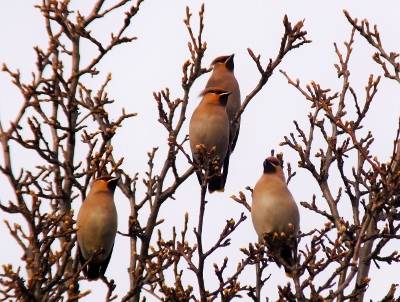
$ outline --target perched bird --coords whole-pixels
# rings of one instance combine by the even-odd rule
[[[227,91],[230,91],[231,93],[228,99],[226,109],[230,123],[230,149],[228,154],[225,158],[224,165],[227,169],[225,170],[228,171],[230,155],[233,151],[236,145],[239,133],[240,127],[240,117],[237,121],[237,123],[233,124],[231,122],[235,115],[238,111],[241,105],[240,91],[239,86],[234,74],[234,54],[228,56],[222,56],[218,57],[212,61],[211,66],[213,66],[213,72],[206,85],[206,88],[213,87],[219,87]],[[224,185],[226,181],[227,175],[223,174],[223,179]]]
[[[189,136],[190,146],[194,161],[199,164],[204,165],[204,169],[208,171],[208,189],[210,193],[217,191],[224,191],[224,184],[222,180],[221,170],[222,166],[227,175],[226,167],[223,167],[224,160],[228,153],[229,135],[229,122],[225,107],[227,103],[230,92],[224,90],[219,88],[211,88],[206,89],[200,94],[203,98],[193,113],[189,126]],[[200,162],[205,159],[199,155],[200,145],[204,145],[207,152],[211,152],[211,164]],[[199,172],[197,174],[201,186],[202,178]]]
[[[117,213],[114,201],[114,193],[119,177],[113,177],[109,175],[103,175],[93,181],[88,195],[82,204],[78,214],[76,224],[78,228],[77,235],[80,262],[82,266],[93,254],[93,252],[103,248],[103,252],[94,256],[92,260],[82,271],[89,281],[95,280],[104,275],[111,257],[112,252],[117,231]]]
[[[264,243],[264,239],[267,238],[267,245],[272,252],[280,251],[280,255],[288,265],[292,266],[295,264],[296,248],[296,240],[299,230],[300,217],[297,205],[287,187],[283,170],[277,157],[268,157],[263,164],[264,169],[261,177],[254,188],[252,198],[252,205],[251,212],[253,225],[258,235],[259,243]],[[291,270],[285,269],[287,276],[291,277]],[[275,259],[276,264],[280,267],[281,263]],[[289,244],[290,239],[292,244]]]

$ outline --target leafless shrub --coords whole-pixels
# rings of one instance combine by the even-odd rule
[[[27,232],[18,224],[5,223],[10,234],[25,252],[22,259],[28,278],[24,279],[21,269],[5,263],[0,278],[0,300],[37,301],[75,301],[90,294],[79,290],[80,270],[76,255],[71,254],[76,242],[74,214],[70,203],[79,196],[84,200],[91,179],[108,172],[121,176],[119,187],[131,205],[128,233],[122,235],[130,238],[131,256],[128,272],[130,288],[121,301],[139,301],[143,290],[160,301],[229,301],[246,295],[257,302],[256,288],[250,284],[241,285],[238,276],[249,266],[260,264],[260,287],[269,277],[263,278],[262,273],[272,260],[270,252],[257,243],[241,249],[243,257],[232,276],[226,276],[228,256],[219,264],[213,264],[216,281],[212,289],[204,283],[206,259],[218,249],[229,249],[231,236],[247,217],[243,212],[235,218],[228,218],[215,243],[208,250],[203,244],[204,214],[206,210],[206,185],[200,187],[198,221],[194,231],[196,242],[191,245],[187,240],[189,215],[184,218],[184,227],[179,238],[174,228],[171,239],[154,230],[164,221],[159,214],[162,207],[197,168],[186,151],[187,136],[179,143],[177,139],[186,118],[190,91],[195,81],[210,70],[201,66],[207,45],[203,40],[204,4],[199,13],[199,32],[194,34],[190,25],[192,15],[187,7],[185,22],[189,35],[189,58],[182,66],[182,96],[172,101],[169,88],[153,94],[158,112],[158,122],[165,127],[168,147],[161,170],[155,171],[154,162],[158,147],[148,153],[148,170],[143,183],[147,190],[143,197],[137,198],[137,173],[128,173],[123,163],[124,158],[114,158],[111,141],[124,121],[136,114],[123,112],[117,117],[110,118],[107,110],[113,103],[105,92],[111,76],[107,78],[95,94],[83,81],[83,75],[97,76],[97,64],[116,46],[134,41],[136,37],[124,37],[124,33],[139,10],[142,0],[128,8],[121,26],[107,44],[102,44],[87,28],[95,20],[104,21],[110,12],[127,4],[128,0],[123,0],[103,10],[104,0],[97,1],[87,17],[77,13],[74,22],[66,0],[59,2],[45,0],[37,7],[42,12],[49,39],[49,46],[45,51],[36,46],[37,68],[30,83],[22,83],[19,71],[13,73],[4,63],[3,71],[7,72],[21,93],[23,106],[8,128],[0,123],[0,137],[4,160],[0,170],[6,176],[15,195],[8,205],[0,204],[2,211],[16,215],[27,227]],[[297,240],[306,241],[305,248],[299,251],[299,261],[294,270],[294,284],[278,288],[281,301],[361,301],[369,283],[369,270],[372,262],[379,267],[379,262],[400,262],[397,252],[382,256],[382,249],[389,241],[399,239],[400,153],[399,131],[395,135],[391,159],[379,160],[370,154],[369,148],[373,141],[372,132],[360,138],[359,131],[382,78],[371,76],[367,84],[365,100],[361,102],[349,82],[350,74],[348,68],[355,31],[359,32],[377,51],[373,58],[382,67],[385,77],[399,81],[398,53],[385,52],[376,26],[372,32],[367,21],[358,22],[345,12],[347,19],[354,26],[343,54],[334,44],[339,63],[335,65],[338,76],[343,82],[341,91],[334,93],[314,82],[304,88],[282,71],[287,80],[311,105],[313,112],[309,113],[310,128],[304,131],[294,120],[297,136],[292,133],[281,142],[299,155],[298,166],[309,171],[315,179],[329,207],[329,212],[319,209],[314,199],[310,202],[301,202],[302,206],[330,220],[323,227],[301,234]],[[234,119],[239,119],[250,102],[265,85],[287,53],[309,42],[301,21],[292,26],[285,15],[283,22],[284,32],[276,57],[263,67],[260,56],[247,49],[260,74],[259,81],[245,99]],[[35,168],[16,171],[9,146],[15,143],[40,159]],[[98,54],[84,67],[80,60],[82,38],[97,46]],[[335,194],[327,183],[331,169],[339,170],[343,187]],[[337,203],[347,194],[353,219],[345,220],[339,211]],[[182,267],[188,267],[196,277],[197,289],[182,284]],[[350,175],[346,174],[344,165],[352,150],[357,152],[357,164]],[[325,139],[325,149],[313,150],[314,135],[318,130]],[[115,282],[103,278],[107,288],[106,301],[114,300]],[[346,120],[345,105],[350,103],[356,107],[356,119]],[[177,163],[179,153],[189,162],[185,171],[178,171]],[[245,194],[231,197],[250,210]],[[397,284],[393,284],[383,301],[393,301]],[[144,206],[151,208],[147,220],[139,220],[139,214]],[[87,148],[86,158],[77,159],[76,152],[78,146]],[[343,294],[354,279],[356,284],[351,294]],[[328,279],[319,278],[321,271],[333,271]],[[295,174],[288,163],[288,183]],[[67,71],[63,62],[67,57],[72,67]],[[377,223],[383,219],[387,225],[380,230]],[[172,272],[175,280],[168,280],[165,272]],[[319,164],[311,156],[316,152]],[[93,131],[92,119],[98,130]]]

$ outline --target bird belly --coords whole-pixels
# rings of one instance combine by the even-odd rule
[[[104,253],[98,255],[94,258],[94,262],[101,262],[105,260],[110,252],[114,243],[115,238],[117,230],[117,225],[116,220],[110,223],[106,224],[105,221],[109,221],[108,217],[109,213],[107,211],[104,216],[104,211],[93,211],[91,217],[86,220],[82,228],[84,228],[84,232],[79,233],[78,229],[78,235],[81,235],[79,239],[82,254],[85,259],[89,259],[94,251],[99,249],[99,248],[103,247]]]
[[[265,233],[271,233],[276,232],[279,234],[284,233],[288,235],[290,234],[289,224],[295,225],[295,221],[290,219],[290,213],[284,211],[284,209],[277,209],[272,207],[270,208],[267,207],[262,209],[262,211],[257,211],[257,209],[254,209],[254,213],[252,210],[252,214],[254,225],[258,234],[262,236]],[[258,216],[262,216],[259,219]]]

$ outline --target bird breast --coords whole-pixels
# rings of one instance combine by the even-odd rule
[[[83,257],[86,259],[90,258],[92,252],[103,246],[105,253],[99,255],[95,260],[101,262],[107,257],[111,250],[114,243],[117,230],[117,214],[115,205],[111,195],[111,201],[109,196],[100,196],[104,194],[95,194],[99,196],[91,198],[90,202],[87,201],[83,202],[82,207],[87,207],[89,210],[80,211],[77,220],[77,225],[79,229],[77,233],[78,239]],[[83,218],[81,212],[85,214]]]
[[[195,159],[198,159],[196,145],[203,144],[206,146],[207,151],[210,151],[212,147],[216,146],[216,150],[212,154],[212,159],[219,157],[221,163],[224,159],[228,150],[229,136],[229,121],[226,112],[215,114],[207,114],[197,115],[194,113],[190,122],[189,130],[190,136],[190,147]],[[219,110],[225,111],[225,107],[219,106]]]

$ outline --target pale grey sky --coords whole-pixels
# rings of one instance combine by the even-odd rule
[[[151,93],[169,87],[172,99],[183,96],[181,87],[182,65],[190,56],[186,46],[189,38],[184,22],[186,4],[193,14],[191,22],[195,34],[198,27],[198,11],[205,2],[205,11],[203,40],[207,42],[207,50],[203,61],[205,68],[217,56],[235,53],[235,71],[243,98],[255,87],[259,78],[258,70],[246,51],[248,47],[261,56],[263,65],[276,56],[284,29],[281,21],[286,13],[293,25],[300,20],[305,19],[304,29],[308,31],[307,38],[313,42],[289,53],[279,67],[294,79],[299,78],[303,87],[312,80],[335,92],[340,90],[342,81],[338,78],[333,64],[338,63],[333,44],[337,43],[341,52],[346,52],[343,42],[349,40],[351,28],[343,13],[343,9],[359,19],[367,18],[371,24],[377,24],[386,50],[400,52],[398,18],[400,2],[388,1],[381,5],[371,1],[279,1],[180,1],[146,0],[125,35],[138,36],[137,41],[117,47],[99,65],[100,74],[92,79],[87,76],[85,84],[95,91],[104,81],[108,73],[112,73],[113,79],[107,90],[114,104],[108,107],[111,116],[118,117],[123,106],[129,112],[137,112],[138,116],[126,121],[114,140],[114,155],[125,157],[124,168],[132,174],[139,172],[139,179],[143,178],[146,170],[147,152],[159,145],[155,163],[155,171],[159,170],[165,158],[167,133],[158,121],[157,107]],[[307,115],[311,106],[286,80],[282,74],[276,71],[265,87],[251,102],[242,116],[241,131],[236,149],[231,158],[230,171],[225,193],[208,196],[204,233],[210,246],[215,242],[226,220],[232,218],[236,220],[245,209],[228,198],[248,186],[253,187],[261,174],[263,161],[273,149],[284,154],[285,161],[291,163],[298,175],[288,185],[297,202],[310,201],[313,193],[317,194],[317,202],[323,209],[324,201],[316,184],[307,171],[297,168],[298,155],[292,150],[278,145],[285,135],[295,131],[292,121],[296,119],[305,131],[309,127]],[[4,1],[0,13],[0,62],[5,62],[11,70],[20,69],[24,82],[31,81],[31,72],[35,70],[35,54],[32,46],[47,47],[47,37],[42,16],[33,6],[34,1]],[[364,131],[371,130],[376,138],[370,150],[383,162],[388,161],[390,155],[400,112],[399,85],[383,77],[365,124]],[[196,177],[192,176],[178,191],[175,200],[167,200],[160,215],[166,219],[162,227],[164,238],[170,238],[173,226],[182,229],[185,211],[190,213],[189,230],[197,225],[197,216],[200,191]],[[383,75],[382,70],[371,58],[375,50],[356,32],[354,48],[349,67],[351,72],[350,82],[361,100],[365,95],[365,87],[370,74]],[[257,238],[248,212],[248,218],[233,235],[231,247],[219,250],[207,263],[208,276],[206,283],[217,285],[213,272],[212,262],[220,264],[227,254],[230,260],[227,273],[231,274],[242,257],[239,247],[245,247]],[[109,267],[106,275],[116,281],[119,299],[128,291],[129,242],[127,238],[118,235]],[[18,91],[11,83],[7,73],[1,72],[0,77],[0,119],[4,125],[14,118],[22,101]],[[366,297],[375,301],[386,294],[391,283],[398,283],[398,264],[382,265],[379,271],[372,265],[371,282]],[[93,22],[92,34],[104,41],[108,40],[111,31],[116,31],[123,22],[123,10],[117,10],[105,20]],[[21,250],[8,234],[4,224],[0,224],[1,237],[10,248],[0,250],[1,264],[9,262],[20,266]],[[290,281],[272,264],[265,272],[273,275],[264,288],[263,297],[267,294],[273,300],[277,298],[277,284],[283,285]],[[322,227],[325,220],[300,206],[302,232]],[[129,209],[128,201],[118,191],[116,199],[120,231],[126,232]],[[204,75],[193,86],[188,108],[189,118],[199,100],[196,96],[204,87],[209,75]],[[82,289],[93,288],[93,293],[85,301],[93,301],[104,298],[105,286],[100,282],[82,282]],[[82,46],[82,66],[92,57],[97,49],[83,41]],[[242,284],[254,283],[254,267],[248,267],[241,277]],[[71,5],[85,15],[90,9],[89,1],[82,2],[72,1]],[[20,156],[15,164],[26,167],[35,165],[31,158]],[[0,199],[3,204],[13,195],[3,183]],[[332,174],[329,182],[332,187],[339,187],[342,183]],[[342,201],[345,219],[350,213],[345,196]],[[0,212],[0,218],[18,222],[22,220]],[[185,271],[185,275],[193,286],[196,281],[191,271]],[[138,181],[138,197],[144,196],[144,186]],[[180,156],[180,170],[188,167],[187,161]],[[396,247],[392,245],[383,252],[388,255]],[[347,110],[354,113],[354,106],[349,101]],[[77,198],[73,207],[78,210],[81,200]],[[181,137],[187,132],[188,125],[186,121]],[[323,142],[317,140],[314,147],[323,146]],[[194,237],[190,231],[189,242],[194,243]],[[111,6],[114,1],[108,1],[105,6]],[[142,213],[139,218],[146,219],[146,214]]]

